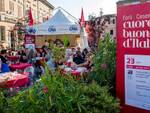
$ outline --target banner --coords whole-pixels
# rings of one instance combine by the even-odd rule
[[[44,25],[40,24],[42,25],[37,25],[36,27],[36,25],[32,27],[27,27],[27,33],[33,35],[57,35],[72,34],[80,34],[80,26],[78,25],[46,25],[42,24]]]
[[[150,3],[148,2],[141,3],[138,1],[139,2],[126,3],[118,4],[117,9],[117,80],[116,84],[117,92],[117,96],[121,101],[121,107],[122,105],[121,113],[150,113],[150,12],[149,7],[150,9]]]
[[[26,34],[25,37],[25,44],[35,44],[35,36],[34,35],[30,35]]]
[[[24,42],[25,48],[34,49],[35,49],[35,36],[34,35],[30,35],[26,34],[24,40]]]

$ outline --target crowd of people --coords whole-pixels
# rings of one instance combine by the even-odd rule
[[[57,69],[58,66],[63,65],[67,62],[72,62],[70,63],[74,66],[72,67],[83,67],[87,68],[88,71],[92,70],[93,65],[92,60],[93,54],[89,50],[85,48],[85,49],[81,51],[81,50],[79,47],[75,48],[67,48],[66,51],[66,56],[65,61],[60,64],[57,64],[57,61],[54,61],[53,58],[54,58],[52,50],[47,46],[43,46],[43,47],[39,49],[35,49],[23,48],[22,49],[18,51],[6,50],[1,50],[0,55],[0,72],[3,73],[12,71],[11,67],[9,66],[13,63],[28,63],[33,65],[23,70],[31,73],[30,74],[32,81],[39,79],[42,74],[44,74],[45,70],[44,69],[44,62],[49,68],[49,69],[53,70]],[[11,61],[9,60],[9,56],[15,56],[17,57],[16,61]]]
[[[67,57],[66,57],[68,62],[72,62],[75,66],[80,67],[86,67],[88,71],[89,70],[90,71],[92,69],[93,65],[92,61],[93,55],[93,53],[86,48],[85,49],[81,51],[81,50],[78,46],[77,49],[73,48],[72,47],[71,51],[67,50],[65,50],[69,52],[66,53]]]

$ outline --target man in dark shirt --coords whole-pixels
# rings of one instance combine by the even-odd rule
[[[80,64],[84,63],[84,57],[83,59],[82,55],[80,51],[77,51],[73,58],[73,63],[74,61],[77,65]]]
[[[6,50],[1,50],[0,58],[3,64],[4,62],[6,64],[7,63],[6,54]]]

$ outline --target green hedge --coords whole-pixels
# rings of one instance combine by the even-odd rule
[[[93,62],[94,66],[93,70],[90,75],[89,79],[91,80],[95,80],[100,86],[107,86],[109,87],[109,91],[110,91],[112,95],[115,95],[116,77],[116,44],[115,40],[111,38],[109,34],[106,34],[104,39],[102,39],[99,41],[99,45],[98,50],[97,50],[93,59]]]
[[[54,73],[52,74],[47,73],[44,77],[43,75],[41,82],[38,83],[32,87],[23,91],[18,93],[16,96],[10,97],[5,97],[3,92],[0,93],[0,113],[118,113],[119,111],[119,104],[118,100],[117,100],[108,93],[107,87],[100,87],[96,82],[92,82],[91,84],[80,83],[79,81],[76,81],[72,78],[68,76],[69,77],[64,77],[60,76],[60,74],[56,72],[52,72]]]

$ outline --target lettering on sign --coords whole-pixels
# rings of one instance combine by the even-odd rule
[[[123,27],[122,31],[123,43],[123,47],[126,48],[150,48],[150,14],[145,14],[139,15],[141,14],[137,14],[135,15],[124,15],[122,19],[123,21],[122,25]]]

